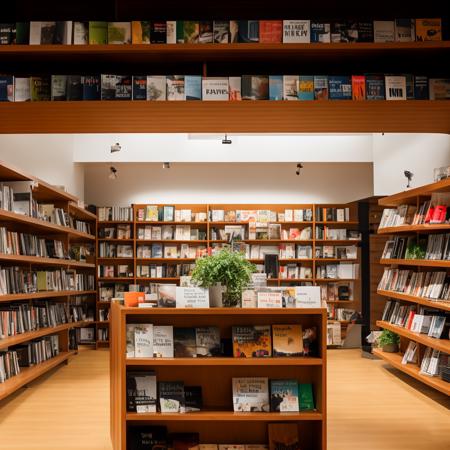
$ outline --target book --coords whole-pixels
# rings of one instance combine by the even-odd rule
[[[230,31],[230,43],[237,43],[239,40],[239,24],[237,20],[231,20],[229,21]]]
[[[154,353],[153,348],[153,324],[136,324],[134,328],[134,336],[135,352],[134,357],[141,357],[152,358]]]
[[[167,84],[166,93],[168,101],[176,101],[185,100],[185,80],[183,75],[174,75],[166,77]]]
[[[153,325],[153,349],[154,357],[173,358],[174,356],[174,347],[173,328],[172,326],[158,325]]]
[[[165,426],[150,426],[147,424],[144,426],[136,426],[130,427],[127,431],[127,448],[131,450],[161,450],[166,449],[168,445],[167,434],[167,430]]]
[[[195,328],[174,328],[174,356],[179,358],[184,357],[196,357],[197,355],[196,332]]]
[[[284,77],[281,75],[270,75],[269,78],[269,100],[282,100],[283,98],[283,81]]]
[[[11,23],[0,23],[0,45],[10,45],[14,43],[15,39],[15,24]]]
[[[56,22],[47,22],[31,21],[30,24],[29,41],[29,45],[50,45],[55,44],[56,34]]]
[[[268,434],[269,450],[300,450],[302,447],[300,443],[299,432],[299,427],[297,423],[269,423],[267,427],[268,429]]]
[[[226,44],[230,42],[230,21],[224,20],[214,20],[213,25],[213,43]]]
[[[167,38],[166,21],[161,21],[155,20],[150,22],[150,42],[153,44],[165,44],[167,40]]]
[[[310,43],[310,20],[283,20],[283,43]]]
[[[181,44],[181,43],[185,43],[184,38],[184,21],[180,20],[177,20],[176,23],[176,43]]]
[[[395,19],[395,40],[399,42],[408,42],[415,41],[415,19]]]
[[[131,21],[131,40],[132,44],[150,44],[150,25],[151,27],[150,21]]]
[[[202,408],[202,386],[184,386],[185,402],[185,412],[191,412],[200,411]]]
[[[385,76],[385,92],[386,100],[407,100],[406,93],[406,76]]]
[[[186,21],[185,19],[184,24],[184,43],[189,44],[195,44],[199,43],[199,22],[193,21]]]
[[[373,22],[371,21],[359,21],[356,23],[357,35],[357,42],[373,42],[374,40],[374,35]]]
[[[51,75],[51,101],[65,101],[67,97],[67,75]]]
[[[260,20],[259,25],[259,43],[282,43],[283,26],[283,22],[280,20]]]
[[[374,24],[374,42],[379,43],[390,42],[394,42],[396,34],[395,33],[395,21],[379,21],[375,20],[373,24]]]
[[[314,76],[310,75],[300,75],[298,81],[298,100],[314,100],[315,95],[314,90]]]
[[[166,76],[147,76],[147,100],[156,101],[165,101],[166,97],[167,85]]]
[[[185,404],[184,383],[181,381],[159,381],[158,384],[158,389],[160,409],[161,413],[180,413],[185,412]]]
[[[108,44],[131,44],[131,26],[130,22],[108,22],[107,28],[108,36]]]
[[[428,77],[426,76],[421,76],[418,75],[414,76],[414,98],[418,100],[428,100],[429,98],[429,84]]]
[[[228,81],[229,83],[229,100],[232,101],[238,101],[242,100],[241,87],[241,77],[237,76],[232,76],[234,77],[229,77]]]
[[[193,432],[183,432],[181,433],[173,433],[170,435],[172,443],[171,450],[198,450],[200,440],[199,433]]]
[[[197,356],[201,357],[218,356],[221,354],[221,350],[220,329],[217,327],[210,326],[208,327],[201,327],[195,329],[196,342],[196,352]]]
[[[429,96],[430,100],[446,100],[450,99],[450,78],[446,79],[440,78],[431,78],[429,81]]]
[[[199,75],[186,75],[184,80],[185,84],[185,100],[202,100],[202,77]]]
[[[366,84],[366,100],[385,100],[385,79],[384,75],[380,74],[368,74],[365,76]]]
[[[301,356],[303,353],[303,339],[302,326],[297,324],[288,324],[284,325],[272,325],[273,349],[273,357],[288,357]]]
[[[16,31],[15,40],[15,44],[20,45],[25,45],[29,44],[29,40],[30,26],[29,22],[16,22],[15,27]]]
[[[83,89],[82,98],[84,100],[101,100],[101,77],[98,75],[93,75],[91,76],[82,76],[81,80]]]
[[[89,45],[100,45],[107,44],[108,40],[108,23],[103,21],[89,21]]]
[[[268,386],[268,378],[260,377],[248,377],[244,378],[232,378],[233,400],[233,410],[236,412],[266,412],[270,411],[269,393]]]
[[[0,76],[0,101],[6,101],[13,102],[14,100],[14,90],[15,92],[14,83],[14,77],[12,76]]]
[[[299,397],[298,380],[270,380],[270,406],[272,412],[299,412]]]
[[[314,76],[314,99],[317,100],[328,100],[329,96],[328,91],[328,76]]]
[[[310,39],[311,43],[331,43],[330,23],[316,22],[312,21],[310,24]]]
[[[177,21],[166,21],[166,43],[169,44],[176,44],[177,42]]]
[[[298,79],[299,79],[298,75],[283,75],[283,100],[298,100]]]
[[[260,326],[234,326],[232,329],[233,355],[240,358],[244,357],[248,358],[255,357],[270,357],[272,353],[271,336],[271,329],[270,325],[262,325]]]
[[[331,24],[331,42],[335,43],[344,42],[342,43],[355,42],[358,40],[358,29],[357,22],[351,21],[333,21]]]
[[[242,100],[269,100],[269,77],[262,75],[242,75]]]
[[[352,99],[355,100],[365,100],[366,98],[365,92],[366,90],[366,85],[365,76],[363,75],[352,75]]]
[[[83,100],[83,93],[82,76],[78,75],[68,75],[67,78],[67,91],[66,96],[68,101],[79,101]]]
[[[202,81],[202,99],[209,101],[224,101],[229,100],[230,95],[229,90],[229,82],[228,78],[224,77],[204,77]]]
[[[312,385],[311,383],[300,383],[298,387],[299,387],[299,403],[300,411],[310,411],[315,410],[315,406],[314,401]]]
[[[158,284],[158,307],[172,308],[176,306],[176,290],[177,286],[174,284]],[[152,244],[152,257],[160,258],[163,256],[155,256],[154,249],[156,247],[161,247],[161,244]]]
[[[435,40],[439,41],[442,40],[442,26],[440,18],[432,18],[430,19],[416,19],[415,30],[416,28],[416,41],[424,41]]]
[[[238,42],[245,43],[259,43],[259,20],[238,20]]]
[[[87,22],[79,22],[75,21],[74,23],[73,21],[73,44],[76,45],[88,45],[89,43],[89,23]]]
[[[157,400],[157,388],[156,375],[154,371],[146,372],[128,371],[126,377],[127,407],[127,411],[139,413],[149,413],[156,412]]]
[[[133,100],[147,100],[147,76],[133,76],[132,81],[133,79],[133,87],[132,92]]]
[[[208,44],[213,43],[213,22],[209,20],[201,20],[199,23],[199,35],[198,42],[201,44]]]
[[[45,76],[40,77],[38,76],[34,76],[30,78],[30,85],[31,101],[50,101],[51,97],[51,85],[50,78]]]
[[[113,75],[101,74],[101,100],[132,100],[132,77],[124,75]]]
[[[351,78],[347,76],[328,76],[329,94],[329,100],[352,100],[352,89]]]

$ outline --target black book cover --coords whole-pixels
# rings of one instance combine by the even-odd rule
[[[56,24],[55,29],[54,42],[52,43],[60,45],[64,44],[65,35],[66,31],[66,27],[67,25],[65,21],[57,21]]]
[[[150,40],[152,44],[166,44],[167,38],[167,33],[166,22],[164,21],[151,21],[150,28]]]
[[[160,381],[162,382],[158,382],[158,389],[160,404],[160,411],[164,413],[165,412],[173,413],[178,412],[185,412],[185,404],[184,383],[181,381],[176,381],[166,382]]]
[[[165,426],[147,426],[131,427],[129,428],[127,434],[127,450],[164,450],[168,448],[167,434],[167,430]]]
[[[71,75],[67,77],[67,101],[79,101],[83,100],[83,95],[82,76],[78,75]]]
[[[259,20],[239,20],[238,23],[238,42],[245,43],[259,43]]]
[[[55,40],[56,32],[56,23],[49,23],[42,26],[41,31],[41,39],[40,41],[41,45],[49,45],[54,44]]]
[[[415,76],[414,79],[414,96],[416,100],[428,100],[429,98],[429,90],[428,77],[424,76]]]
[[[358,31],[358,36],[357,41],[360,42],[373,42],[374,40],[373,25],[373,21],[363,21],[358,23],[357,27]]]
[[[174,357],[197,357],[196,334],[195,328],[174,328]]]
[[[202,402],[202,386],[185,386],[185,404],[186,412],[200,411],[203,405]]]
[[[133,100],[146,100],[147,98],[147,76],[133,76]]]
[[[30,359],[29,348],[28,344],[23,346],[19,346],[14,348],[17,354],[18,362],[19,366],[22,367],[28,367],[32,365],[32,361]]]
[[[17,22],[16,25],[15,42],[12,42],[18,45],[28,45],[29,43],[29,30],[30,26],[29,22]]]
[[[211,21],[199,21],[199,43],[213,43],[213,22]]]
[[[343,285],[339,286],[338,287],[338,300],[350,300],[350,291],[349,286]]]
[[[55,251],[55,241],[51,240],[46,240],[45,243],[48,256],[48,257],[53,258],[57,257],[56,256]]]
[[[275,278],[275,279],[279,277],[279,260],[278,255],[266,254],[264,258],[264,268],[268,278]]]
[[[132,100],[132,76],[118,76],[118,79],[116,84],[115,95],[115,99],[118,100]]]
[[[331,24],[331,42],[350,42],[349,29],[349,28],[351,24],[347,21],[333,21]]]
[[[92,76],[82,76],[83,96],[83,100],[101,100],[101,80],[99,75],[94,75]]]
[[[15,24],[7,23],[1,23],[0,26],[0,45],[8,45],[12,44],[14,39],[13,36],[13,30],[15,30]]]

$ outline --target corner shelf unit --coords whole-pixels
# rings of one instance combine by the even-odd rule
[[[251,309],[229,308],[187,309],[166,308],[146,309],[124,307],[114,302],[112,312],[111,372],[111,436],[114,450],[126,450],[127,435],[133,425],[166,425],[169,432],[198,432],[202,443],[229,443],[230,439],[234,442],[267,444],[267,422],[293,422],[298,424],[301,448],[307,450],[326,450],[326,340],[327,314],[325,309]],[[318,353],[317,357],[289,358],[237,358],[227,357],[183,358],[126,358],[126,323],[149,323],[188,327],[205,326],[219,326],[222,337],[230,337],[232,325],[296,323],[318,328]],[[270,378],[290,378],[312,384],[316,407],[315,411],[284,413],[269,412],[265,413],[233,413],[231,381],[232,377],[242,377],[246,376],[262,376]],[[202,385],[204,411],[181,414],[148,413],[142,414],[126,412],[126,372],[128,368],[134,370],[155,370],[158,381],[177,380]],[[230,436],[230,426],[234,427]]]
[[[418,356],[418,364],[401,364],[402,354],[385,353],[378,349],[374,349],[374,353],[401,371],[450,396],[450,384],[437,377],[431,377],[420,373],[420,366],[424,353],[425,348],[429,347],[450,355],[450,339],[445,337],[436,339],[423,334],[413,332],[405,328],[381,320],[376,322],[378,327],[392,331],[400,336],[400,348],[401,352],[405,351],[410,340],[419,343]],[[379,205],[386,207],[396,207],[403,204],[414,205],[418,208],[421,203],[435,192],[450,192],[450,178],[436,182],[386,197],[379,200]],[[429,299],[398,292],[378,289],[377,294],[387,298],[435,309],[442,312],[450,312],[450,301]],[[438,270],[449,272],[450,264],[449,260],[381,259],[380,263],[389,266],[411,268],[416,267],[418,272]],[[396,227],[389,227],[378,230],[378,234],[403,234],[416,236],[438,232],[446,233],[450,228],[450,223],[434,224],[404,225]]]

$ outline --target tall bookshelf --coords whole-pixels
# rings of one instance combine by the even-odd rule
[[[267,444],[267,424],[277,422],[298,424],[301,448],[307,450],[326,449],[326,309],[300,309],[288,310],[229,308],[185,309],[157,308],[150,311],[137,308],[126,308],[114,302],[112,306],[112,328],[116,331],[112,334],[111,351],[111,436],[114,450],[127,450],[127,437],[134,425],[165,425],[169,432],[198,432],[202,443],[214,443]],[[243,358],[221,357],[189,358],[126,358],[126,325],[130,323],[149,323],[188,327],[205,326],[219,326],[222,337],[231,337],[231,327],[235,325],[254,324],[263,325],[279,323],[299,324],[317,327],[319,343],[317,356],[294,358]],[[269,412],[258,412],[241,413],[233,412],[231,378],[243,376],[259,376],[271,378],[292,378],[304,383],[312,383],[316,409],[315,411],[285,413]],[[154,370],[158,380],[180,380],[202,386],[204,408],[199,412],[181,414],[153,413],[127,413],[126,390],[126,370]]]
[[[71,349],[69,345],[69,330],[75,328],[94,327],[96,322],[90,321],[73,321],[53,327],[44,328],[13,335],[0,339],[0,352],[45,336],[54,335],[59,335],[59,354],[52,358],[39,364],[21,368],[20,373],[0,384],[0,399],[5,398],[20,388],[51,369],[68,360],[77,351]],[[78,206],[78,199],[72,195],[52,186],[47,183],[12,166],[0,161],[0,183],[20,181],[31,183],[33,199],[40,203],[52,204],[60,208],[74,219],[91,223],[91,229],[95,233],[96,216]],[[63,242],[64,248],[67,254],[72,244],[86,243],[94,244],[96,239],[95,235],[4,209],[0,209],[0,226],[4,227],[9,231],[27,233],[44,238],[55,239]],[[44,291],[40,290],[32,293],[13,293],[0,295],[0,307],[6,307],[10,305],[15,307],[21,304],[38,304],[48,301],[65,303],[69,305],[75,302],[86,304],[95,309],[96,290],[86,290]],[[74,270],[78,273],[95,274],[95,254],[83,261],[1,253],[0,262],[0,267],[17,266],[28,270],[65,269]]]
[[[336,308],[346,308],[361,311],[361,285],[359,276],[347,279],[323,278],[316,276],[317,267],[329,264],[337,264],[344,262],[359,264],[360,256],[359,241],[351,239],[343,240],[316,239],[316,227],[343,228],[357,231],[359,226],[357,204],[349,204],[169,204],[164,205],[150,204],[157,206],[173,206],[175,210],[189,209],[194,213],[205,213],[206,221],[153,221],[139,220],[137,211],[148,206],[144,204],[133,204],[134,213],[132,222],[98,222],[98,227],[115,227],[119,224],[127,224],[131,226],[132,239],[124,241],[113,239],[98,238],[98,242],[125,243],[133,245],[133,258],[98,258],[99,264],[117,265],[123,263],[129,264],[132,269],[133,277],[99,278],[99,286],[114,283],[147,286],[151,283],[164,283],[179,284],[179,276],[138,276],[138,265],[161,265],[174,266],[178,264],[194,264],[197,258],[138,258],[138,246],[155,244],[175,246],[179,250],[182,244],[205,247],[207,253],[211,253],[214,247],[225,245],[227,240],[211,239],[212,232],[223,229],[228,225],[243,225],[248,233],[249,224],[245,222],[227,221],[213,221],[209,214],[213,210],[235,211],[240,210],[269,210],[281,214],[287,209],[311,209],[313,213],[310,221],[270,221],[270,223],[279,223],[282,229],[312,227],[311,239],[305,240],[280,239],[274,240],[264,239],[242,240],[245,244],[254,245],[281,246],[287,244],[311,246],[312,254],[308,259],[279,259],[280,268],[293,264],[310,268],[312,272],[311,278],[268,278],[268,285],[273,287],[292,286],[304,283],[325,287],[333,283],[348,283],[352,292],[352,300],[337,300],[337,297],[327,299],[328,304]],[[144,227],[171,225],[178,225],[186,225],[204,232],[204,239],[187,240],[139,239],[139,230]],[[323,258],[316,257],[316,248],[323,246],[357,246],[357,257],[353,259]],[[316,212],[318,208],[349,208],[349,220],[344,221],[316,220]],[[349,322],[345,320],[332,320],[340,324],[342,336],[344,339]],[[264,265],[264,259],[249,259],[257,265]],[[100,307],[109,308],[109,302],[99,299]]]
[[[443,336],[439,339],[429,337],[425,334],[420,334],[379,319],[376,323],[378,327],[392,331],[400,336],[400,354],[385,353],[378,349],[374,349],[374,353],[399,370],[424,383],[450,396],[450,384],[437,377],[428,376],[420,373],[420,367],[426,346],[450,355],[450,341],[448,336]],[[394,208],[403,205],[412,205],[418,208],[425,200],[430,199],[433,193],[444,192],[450,192],[450,179],[443,180],[386,197],[379,200],[381,206]],[[448,272],[450,265],[450,260],[404,259],[381,259],[380,263],[388,267],[417,270],[417,272],[438,270]],[[428,236],[434,233],[447,233],[450,227],[447,223],[439,224],[403,225],[395,227],[388,227],[379,229],[377,234],[395,236],[399,235],[410,236]],[[378,289],[377,294],[386,299],[392,299],[408,305],[414,304],[434,309],[440,312],[450,312],[450,302],[434,300],[398,292]],[[417,364],[401,364],[402,356],[410,340],[419,344],[418,360]]]

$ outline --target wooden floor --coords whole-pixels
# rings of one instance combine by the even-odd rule
[[[450,450],[450,402],[444,395],[439,394],[393,369],[387,369],[383,362],[361,358],[359,350],[331,350],[329,354],[328,384],[329,450]],[[12,397],[0,403],[0,450],[63,450],[67,449],[90,450],[110,450],[108,411],[109,407],[108,374],[109,355],[107,351],[82,350],[67,366],[62,366],[19,392]]]

